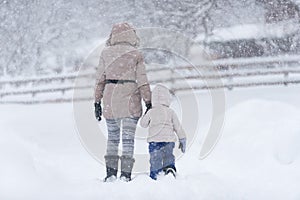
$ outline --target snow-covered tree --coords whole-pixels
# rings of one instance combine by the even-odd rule
[[[0,76],[5,74],[11,76],[26,75],[30,76],[51,73],[61,73],[76,70],[90,50],[103,38],[108,36],[113,23],[127,21],[138,27],[161,27],[177,31],[195,40],[200,35],[204,35],[203,43],[208,42],[206,39],[217,29],[242,24],[270,22],[276,23],[286,19],[299,19],[299,5],[293,0],[243,0],[239,1],[233,0],[128,0],[90,0],[86,1],[78,0],[67,1],[63,0],[49,0],[45,1],[37,0],[0,0]],[[291,49],[298,49],[299,34],[295,34],[285,43],[290,45]],[[274,51],[281,47],[274,45]]]

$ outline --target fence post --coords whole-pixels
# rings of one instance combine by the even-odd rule
[[[288,86],[289,72],[287,71],[285,72],[284,73],[284,85],[287,86]]]
[[[232,68],[232,67],[230,64],[227,69],[229,73],[227,74],[230,74],[228,78],[227,79],[227,89],[231,91],[232,89],[233,91],[233,85],[232,87],[233,83]]]
[[[288,67],[286,63],[283,64],[283,69],[285,69],[284,76],[284,86],[288,86],[289,73],[287,69]]]

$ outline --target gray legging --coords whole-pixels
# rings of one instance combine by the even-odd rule
[[[131,158],[133,157],[134,149],[134,140],[136,128],[137,123],[139,118],[133,118],[127,117],[129,118],[110,119],[106,119],[106,122],[108,130],[107,150],[106,155],[109,156],[117,156],[118,154],[118,149],[120,141],[120,136],[121,126],[122,128],[122,156],[125,156]]]

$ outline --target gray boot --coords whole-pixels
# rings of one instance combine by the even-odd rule
[[[125,181],[131,181],[131,174],[132,170],[135,160],[134,158],[126,156],[121,156],[121,174],[120,178]]]
[[[117,175],[118,167],[119,156],[111,155],[106,155],[105,157],[104,155],[106,166],[106,170],[107,174],[104,180],[104,182],[109,182],[115,180],[116,180]]]

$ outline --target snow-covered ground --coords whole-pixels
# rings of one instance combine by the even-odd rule
[[[209,126],[211,111],[210,95],[202,92],[196,95],[199,103],[200,127],[195,140],[182,158],[177,161],[179,177],[175,180],[171,177],[164,177],[157,181],[153,181],[145,174],[139,174],[129,183],[118,181],[114,183],[104,183],[100,180],[105,176],[105,168],[90,156],[82,146],[76,130],[72,104],[20,105],[0,105],[0,199],[6,200],[25,199],[33,200],[38,199],[78,199],[82,200],[117,199],[179,199],[248,199],[300,199],[299,187],[300,183],[300,86],[291,86],[287,87],[253,88],[240,90],[226,91],[226,118],[221,139],[212,153],[203,160],[199,160],[199,154],[203,136]]]

